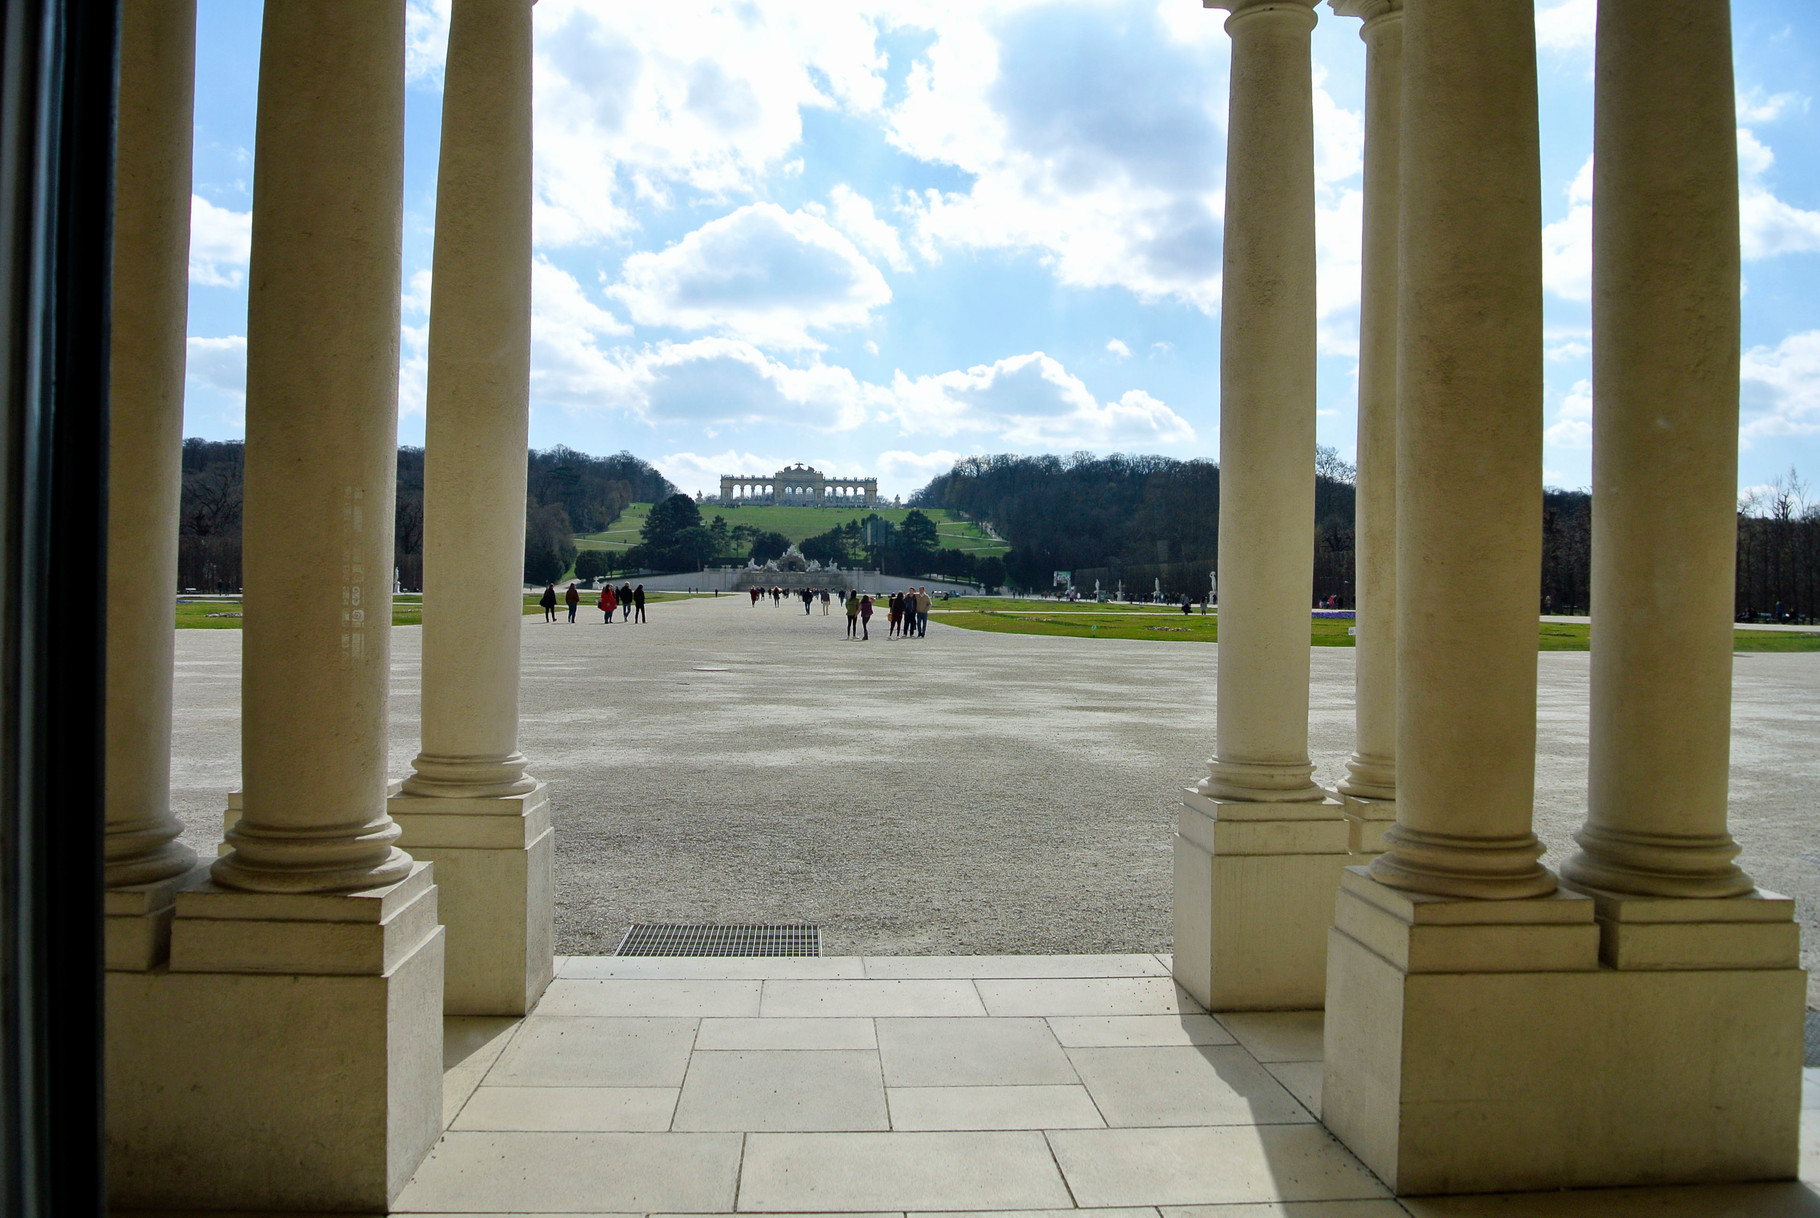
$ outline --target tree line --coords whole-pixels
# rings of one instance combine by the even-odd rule
[[[627,452],[599,458],[559,446],[527,452],[526,578],[542,582],[559,577],[575,559],[574,532],[598,532],[610,526],[631,502],[660,500],[676,490],[653,466]],[[241,533],[244,493],[244,442],[189,438],[183,445],[179,549],[179,591],[236,592],[242,588]],[[421,591],[424,514],[424,449],[407,446],[398,449],[394,522],[394,562],[401,585],[408,591]],[[543,574],[555,561],[561,564],[553,576]]]
[[[1055,572],[1068,571],[1076,587],[1091,590],[1095,579],[1109,592],[1122,582],[1128,592],[1148,594],[1159,584],[1166,597],[1206,595],[1218,559],[1219,469],[1216,462],[1145,455],[1081,453],[1069,456],[1005,454],[964,458],[910,497],[913,506],[945,508],[972,520],[989,522],[1013,547],[1002,561],[1008,587],[1038,594],[1052,590]],[[1316,552],[1314,592],[1351,604],[1354,499],[1353,470],[1330,448],[1318,453],[1314,521]]]

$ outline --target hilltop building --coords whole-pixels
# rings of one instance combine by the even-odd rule
[[[875,507],[880,505],[876,478],[829,478],[813,467],[798,462],[768,476],[722,476],[719,503],[726,506],[745,504],[771,504],[805,506]]]

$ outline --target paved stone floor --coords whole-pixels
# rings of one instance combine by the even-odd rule
[[[540,1006],[528,1019],[448,1019],[444,1136],[400,1198],[395,1212],[444,1215],[812,1213],[905,1217],[959,1212],[1121,1218],[1803,1218],[1820,1215],[1820,1194],[1803,1183],[1398,1201],[1318,1123],[1322,1038],[1320,1013],[1207,1015],[1170,982],[1165,956],[1130,954],[1091,956],[929,957],[707,960],[567,957]],[[1820,1121],[1803,1130],[1804,1177],[1820,1175]],[[1820,1070],[1810,1070],[1804,1103],[1820,1119]]]
[[[819,922],[829,954],[1154,952],[1170,950],[1171,847],[1181,788],[1199,779],[1213,740],[1215,645],[986,634],[932,625],[925,640],[885,641],[880,617],[871,643],[846,643],[843,618],[733,598],[653,604],[648,626],[603,625],[587,610],[580,625],[525,625],[522,748],[551,788],[556,810],[559,951],[607,954],[632,920]],[[1814,969],[1820,873],[1820,654],[1737,656],[1732,819],[1748,867],[1765,887],[1797,896]],[[180,630],[173,794],[189,842],[205,855],[215,852],[226,793],[238,786],[239,631]],[[1587,654],[1542,653],[1536,824],[1557,863],[1584,814]],[[1351,744],[1353,651],[1314,648],[1310,747],[1320,781],[1336,782]],[[403,777],[416,750],[420,628],[395,628],[390,773]]]

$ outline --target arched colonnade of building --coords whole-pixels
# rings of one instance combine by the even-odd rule
[[[879,504],[877,478],[830,478],[808,465],[796,464],[769,476],[722,476],[720,480],[719,503],[724,506],[752,503],[795,505],[874,507]]]
[[[1542,424],[1541,214],[1533,5],[1499,0],[1331,0],[1363,24],[1368,70],[1360,399],[1358,745],[1336,797],[1315,786],[1307,748],[1316,309],[1310,0],[1228,0],[1232,55],[1221,344],[1221,622],[1214,759],[1184,805],[1176,848],[1175,975],[1211,1009],[1326,1007],[1324,1123],[1396,1190],[1412,1193],[1794,1176],[1804,990],[1791,902],[1755,891],[1726,826],[1738,388],[1738,197],[1728,5],[1707,0],[1600,0],[1596,82],[1594,595],[1589,807],[1579,854],[1551,873],[1532,830]],[[266,0],[261,55],[248,328],[241,815],[206,868],[180,847],[168,800],[172,624],[165,596],[109,598],[106,897],[110,1169],[118,1205],[331,1210],[384,1207],[440,1134],[442,1013],[524,1013],[552,976],[550,803],[516,744],[531,266],[531,24],[526,0],[454,0],[445,79],[428,374],[422,752],[394,785],[385,752],[402,193],[404,0]],[[193,4],[127,0],[121,55],[108,582],[116,588],[174,588],[194,46]]]

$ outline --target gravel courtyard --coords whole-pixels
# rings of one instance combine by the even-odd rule
[[[1216,645],[981,634],[932,624],[926,640],[884,640],[882,615],[869,643],[847,643],[839,608],[804,616],[800,603],[751,607],[744,596],[651,605],[649,625],[602,625],[592,609],[574,626],[525,619],[521,748],[551,789],[556,813],[557,951],[608,954],[632,921],[807,921],[821,924],[828,954],[1150,952],[1170,949],[1171,845],[1180,788],[1199,779],[1212,744]],[[1764,887],[1798,896],[1809,970],[1820,956],[1820,654],[1739,654],[1736,667],[1731,819],[1747,868]],[[199,855],[214,855],[227,792],[238,787],[239,631],[178,631],[173,802]],[[1537,828],[1558,863],[1584,813],[1587,654],[1542,653]],[[1310,744],[1320,782],[1338,780],[1351,743],[1353,651],[1314,648]],[[394,628],[390,773],[401,778],[416,752],[421,627]]]

